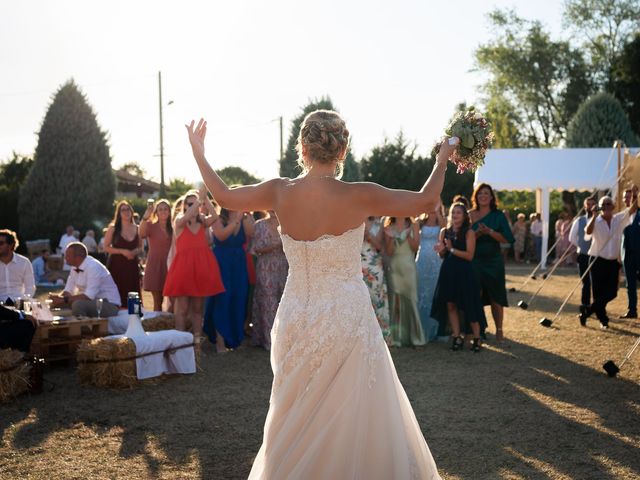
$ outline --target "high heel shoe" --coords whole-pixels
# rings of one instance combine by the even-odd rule
[[[471,351],[473,351],[475,353],[479,353],[481,350],[480,339],[478,338],[473,338],[472,342]]]
[[[457,336],[453,338],[453,343],[451,348],[453,351],[457,351],[462,350],[464,345],[464,341],[462,337],[461,336]]]

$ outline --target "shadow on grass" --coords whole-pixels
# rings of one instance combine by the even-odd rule
[[[401,378],[414,407],[426,438],[440,469],[459,478],[474,479],[518,475],[522,478],[565,478],[619,479],[621,472],[628,472],[631,478],[640,478],[640,386],[620,378],[608,378],[605,373],[582,366],[557,355],[509,340],[506,348],[488,346],[481,354],[444,351],[446,347],[441,345],[439,353],[428,352],[428,359],[418,359],[419,352],[397,351],[394,355]],[[619,469],[614,471],[604,463]],[[635,399],[635,410],[630,404]]]
[[[438,466],[447,475],[476,480],[518,475],[524,478],[544,478],[617,479],[620,471],[640,476],[640,386],[620,378],[615,379],[554,354],[512,340],[504,347],[487,346],[482,353],[450,352],[444,344],[431,344],[420,350],[394,349],[392,353],[400,376]],[[86,425],[102,438],[114,438],[120,446],[117,454],[121,459],[144,458],[147,477],[166,476],[168,470],[183,468],[203,478],[246,478],[261,442],[271,383],[268,353],[255,349],[245,349],[222,356],[207,355],[203,363],[205,371],[193,376],[178,377],[141,385],[134,390],[114,392],[78,386],[71,368],[53,369],[48,377],[59,384],[53,393],[32,397],[23,397],[10,405],[0,407],[0,438],[11,428],[13,450],[37,450],[51,435]],[[95,461],[88,452],[83,461]]]
[[[15,450],[36,450],[53,434],[87,427],[105,441],[109,437],[114,438],[119,449],[109,463],[117,463],[119,459],[138,457],[146,463],[146,471],[133,478],[151,478],[167,472],[166,467],[179,471],[184,468],[185,477],[193,478],[195,472],[202,471],[201,478],[245,478],[262,441],[262,430],[268,406],[271,378],[268,352],[248,348],[222,356],[209,353],[202,362],[205,371],[191,376],[179,376],[143,383],[133,390],[111,391],[78,385],[73,367],[52,367],[45,376],[57,384],[54,392],[36,396],[22,396],[11,404],[0,406],[0,439],[4,437],[9,428],[14,429],[11,447]],[[95,453],[87,451],[85,456],[80,452],[72,452],[83,462],[94,462],[97,458]],[[103,474],[109,476],[108,468]],[[69,435],[80,435],[73,431]]]

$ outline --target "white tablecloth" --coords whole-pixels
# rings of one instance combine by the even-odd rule
[[[137,378],[141,380],[158,376],[167,373],[191,374],[196,372],[195,352],[193,346],[182,348],[165,355],[165,351],[172,348],[193,344],[193,337],[192,333],[175,330],[165,330],[154,332],[147,332],[143,335],[131,337],[136,346],[136,356],[152,352],[161,352],[156,354],[146,356],[136,359]],[[114,335],[106,338],[121,338],[125,335]]]
[[[119,311],[117,316],[108,317],[108,333],[112,335],[117,335],[124,334],[127,329],[129,320],[128,317],[128,310],[123,309]],[[161,315],[165,314],[166,312],[147,311],[143,309],[143,320],[149,319]]]

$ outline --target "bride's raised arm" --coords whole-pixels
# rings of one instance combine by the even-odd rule
[[[273,179],[254,185],[230,188],[226,184],[217,174],[205,158],[204,140],[206,135],[207,125],[203,118],[194,126],[195,122],[191,121],[190,125],[186,125],[193,154],[198,166],[207,189],[211,192],[216,202],[228,210],[245,211],[270,210],[274,209],[277,192],[281,179]]]
[[[429,177],[419,192],[391,189],[373,183],[365,182],[354,184],[356,188],[355,200],[366,215],[403,217],[408,216],[415,216],[433,209],[440,201],[440,195],[442,191],[449,158],[453,153],[458,143],[452,145],[445,138],[438,153],[434,167]]]

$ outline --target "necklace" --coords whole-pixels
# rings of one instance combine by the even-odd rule
[[[323,179],[328,178],[335,179],[335,176],[333,175],[326,175],[312,176],[308,175],[304,177],[306,178],[313,179]]]

